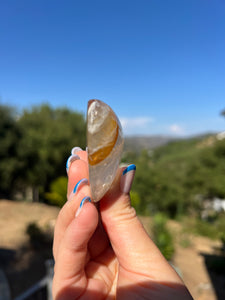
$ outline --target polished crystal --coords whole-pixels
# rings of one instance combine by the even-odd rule
[[[109,105],[99,100],[94,99],[88,102],[87,117],[87,139],[88,155],[89,173],[89,177],[92,195],[92,199],[96,202],[100,200],[110,188],[115,177],[120,161],[122,153],[124,140],[123,137],[121,124],[118,118]]]

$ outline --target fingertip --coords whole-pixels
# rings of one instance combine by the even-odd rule
[[[89,202],[91,202],[91,198],[89,196],[85,196],[81,201],[81,202],[76,213],[75,217],[77,217],[80,213],[84,206]]]
[[[133,164],[132,164],[128,166],[123,170],[120,181],[120,186],[122,193],[128,194],[130,192],[134,178],[136,170],[136,166]]]
[[[68,174],[68,185],[67,196],[69,196],[74,189],[75,185],[83,178],[87,178],[88,180],[88,167],[87,162],[81,159],[80,159],[71,164]]]
[[[98,212],[95,206],[91,201],[90,197],[84,197],[81,202],[79,207],[76,213],[75,218],[80,226],[84,228],[91,227],[96,228],[98,223]]]

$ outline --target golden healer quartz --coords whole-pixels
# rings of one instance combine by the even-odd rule
[[[102,198],[109,189],[115,177],[120,161],[123,149],[123,145],[124,141],[120,122],[113,110],[106,103],[95,99],[88,102],[87,117],[87,139],[89,174],[89,178],[93,200],[96,202]]]

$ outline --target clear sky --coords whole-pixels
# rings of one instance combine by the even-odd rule
[[[225,129],[225,118],[220,116],[221,110],[225,109],[225,0],[217,0],[78,0],[8,0],[0,2],[0,103],[13,105],[20,109],[47,102],[54,107],[63,106],[85,113],[88,99],[97,98],[108,103],[120,118],[126,134],[155,134],[187,136],[212,131],[217,132]]]

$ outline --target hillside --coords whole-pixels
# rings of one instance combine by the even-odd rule
[[[40,248],[35,249],[30,245],[26,229],[29,224],[34,222],[43,230],[53,233],[53,229],[59,210],[58,208],[36,203],[29,203],[0,200],[0,266],[5,272],[9,282],[12,292],[12,296],[15,297],[43,277],[45,273],[44,263],[47,258],[51,257],[51,242],[47,248],[45,244]],[[218,240],[213,241],[207,238],[194,236],[193,234],[184,235],[182,225],[174,221],[170,221],[168,225],[171,231],[176,238],[176,249],[173,261],[174,265],[181,275],[186,285],[187,285],[195,300],[209,300],[224,299],[225,296],[223,288],[225,278],[208,272],[205,262],[207,256],[215,256],[222,244]],[[143,224],[150,235],[151,217],[140,217]],[[189,245],[184,246],[182,242],[184,238],[190,240]]]
[[[154,136],[129,136],[125,137],[124,151],[133,151],[137,153],[140,153],[142,149],[146,149],[150,150],[164,145],[171,141],[175,140],[174,138],[167,136],[163,136],[158,135]]]
[[[142,135],[134,136],[125,136],[124,151],[133,151],[137,153],[139,153],[144,149],[150,150],[158,148],[166,145],[172,142],[178,142],[196,140],[206,140],[211,137],[212,138],[217,137],[215,136],[217,135],[208,133],[206,134],[193,137],[182,138],[163,135],[158,135],[140,136]]]
[[[197,137],[186,139],[169,141],[162,146],[155,148],[151,151],[146,150],[139,153],[135,153],[135,148],[126,152],[123,157],[124,162],[136,164],[137,168],[133,186],[133,190],[142,201],[138,200],[139,204],[137,207],[138,211],[143,214],[149,214],[149,211],[162,211],[172,217],[192,211],[197,214],[201,212],[201,205],[200,200],[211,200],[215,198],[225,199],[225,186],[224,182],[225,174],[225,139],[219,141],[214,134],[205,136]]]

